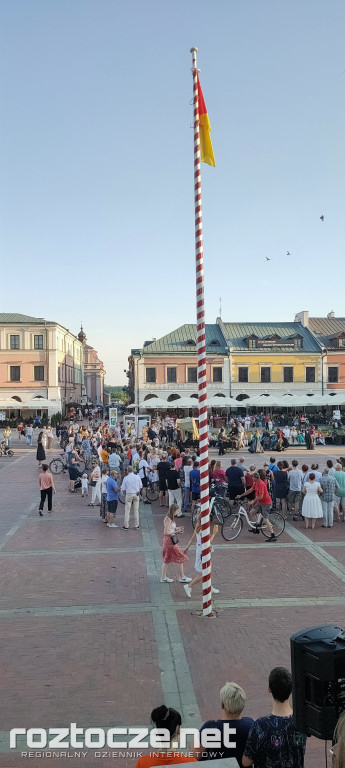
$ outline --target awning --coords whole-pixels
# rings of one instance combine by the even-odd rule
[[[23,404],[23,403],[14,399],[9,398],[9,399],[1,401],[0,402],[0,410],[13,409],[21,409]]]
[[[217,396],[213,396],[207,400],[207,406],[215,408],[219,407],[222,408],[228,408],[230,407],[235,408],[239,407],[242,403],[245,404],[245,401],[237,401],[236,399],[229,397]]]
[[[61,407],[61,402],[58,400],[51,400],[44,398],[39,397],[19,404],[19,407],[23,410],[51,409],[56,408],[58,411]]]

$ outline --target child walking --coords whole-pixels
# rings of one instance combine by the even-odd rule
[[[82,476],[82,480],[81,481],[82,486],[81,488],[82,492],[81,494],[83,499],[84,495],[87,496],[88,496],[88,476],[85,472]]]
[[[196,538],[196,547],[195,570],[197,571],[197,575],[191,580],[190,584],[184,584],[184,589],[188,598],[191,598],[191,591],[194,586],[202,581],[202,557],[201,534],[201,513],[197,519],[195,529],[184,551],[185,554],[193,542]],[[218,531],[218,525],[214,525],[211,537],[210,538],[210,543],[211,545]],[[212,587],[211,591],[214,595],[219,593],[219,589]]]
[[[176,527],[176,523],[174,521],[175,516],[179,513],[179,506],[174,503],[170,507],[167,515],[164,520],[163,551],[162,575],[160,581],[163,583],[172,583],[173,579],[167,577],[167,568],[168,564],[174,563],[178,564],[179,572],[179,581],[183,583],[191,582],[191,578],[184,576],[183,563],[188,560],[187,555],[181,550],[177,543],[178,539],[176,534],[184,531],[183,527]]]

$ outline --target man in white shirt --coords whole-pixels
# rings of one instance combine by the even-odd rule
[[[27,442],[29,446],[32,446],[33,428],[30,424],[26,429]]]
[[[129,527],[129,523],[131,508],[133,503],[134,523],[135,528],[139,529],[139,495],[142,488],[142,482],[138,474],[133,474],[133,468],[129,465],[127,476],[123,479],[121,489],[126,494],[125,505],[125,515],[124,526],[122,526],[123,530],[127,530]]]
[[[291,433],[291,431],[289,427],[287,426],[285,426],[283,430],[283,434],[285,438],[289,441]]]
[[[293,511],[293,520],[297,520],[299,513],[302,493],[303,475],[301,470],[297,469],[298,464],[298,460],[292,460],[292,469],[288,473],[289,486],[288,497],[288,502],[290,510]]]

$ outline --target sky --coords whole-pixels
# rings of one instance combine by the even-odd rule
[[[345,3],[341,0],[92,0],[0,0],[0,310],[54,319],[77,334],[82,320],[88,343],[96,348],[106,368],[106,383],[125,384],[129,349],[141,347],[144,341],[159,337],[185,323],[195,323],[195,292],[191,46],[197,46],[201,83],[211,123],[216,168],[202,165],[206,322],[216,322],[221,296],[223,321],[290,321],[301,309],[321,317],[332,311],[344,317],[344,233]]]

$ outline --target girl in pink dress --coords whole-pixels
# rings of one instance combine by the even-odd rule
[[[173,579],[167,577],[167,565],[173,563],[177,563],[179,570],[179,581],[186,584],[192,580],[184,575],[183,566],[184,562],[188,560],[188,558],[180,548],[177,543],[173,544],[173,538],[179,533],[183,532],[183,527],[176,527],[176,523],[174,521],[175,516],[179,512],[179,508],[177,504],[172,504],[169,509],[168,513],[164,520],[163,549],[162,575],[160,581],[163,583],[172,583]]]

